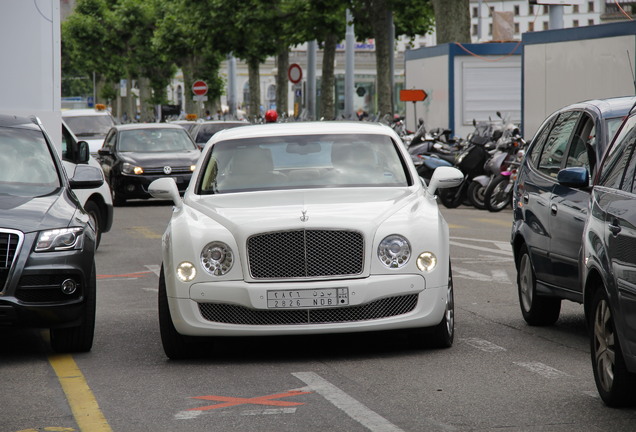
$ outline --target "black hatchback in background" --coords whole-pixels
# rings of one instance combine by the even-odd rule
[[[581,253],[581,241],[587,212],[590,190],[590,179],[596,174],[597,165],[622,121],[636,101],[636,97],[622,97],[576,103],[558,110],[545,120],[530,143],[527,153],[519,170],[513,193],[513,222],[511,240],[517,272],[518,293],[522,315],[529,325],[551,325],[557,321],[560,313],[562,299],[583,303],[583,296],[579,279],[579,260]]]
[[[154,180],[164,177],[170,177],[174,179],[181,194],[185,192],[201,152],[185,129],[178,125],[163,123],[137,123],[113,126],[108,133],[102,148],[98,150],[98,160],[111,189],[114,205],[121,206],[129,199],[144,199],[151,198],[147,188]]]
[[[103,182],[103,176],[99,168],[88,166],[89,150],[87,142],[74,143],[78,148],[67,149],[67,157],[78,164],[69,182],[56,150],[37,119],[0,115],[0,326],[49,328],[52,348],[59,352],[90,351],[93,341],[96,301],[96,279],[94,259],[95,247],[95,231],[87,214],[71,189],[99,187]]]
[[[590,333],[592,366],[598,391],[605,404],[612,406],[621,406],[636,403],[636,111],[634,109],[621,128],[606,155],[598,174],[590,197],[588,217],[583,235],[582,272],[584,307]]]

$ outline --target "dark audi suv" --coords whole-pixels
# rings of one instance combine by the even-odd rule
[[[513,193],[513,222],[511,239],[517,272],[518,292],[522,315],[529,325],[550,325],[556,322],[560,314],[562,298],[582,304],[583,296],[579,279],[579,259],[581,251],[581,242],[590,192],[590,182],[609,143],[636,100],[634,96],[577,103],[560,109],[545,120],[532,140],[520,169]]]
[[[67,155],[77,164],[72,179],[68,179],[57,153],[46,133],[37,119],[0,115],[0,326],[49,328],[52,348],[59,352],[89,351],[92,346],[95,320],[96,278],[94,261],[95,245],[95,231],[87,214],[71,189],[92,188],[99,187],[104,181],[100,169],[88,165],[89,151],[87,142],[75,143],[77,148],[67,150]]]
[[[201,152],[185,129],[175,124],[159,123],[115,125],[108,133],[102,147],[98,152],[98,160],[110,185],[114,205],[121,206],[129,199],[144,199],[151,198],[147,188],[153,180],[164,177],[169,177],[174,179],[181,194],[185,192]]]
[[[606,404],[614,407],[636,402],[636,153],[636,113],[633,109],[630,116],[624,123],[607,153],[591,193],[588,216],[583,236],[582,271],[584,306],[591,338],[591,356],[595,380],[599,394]]]

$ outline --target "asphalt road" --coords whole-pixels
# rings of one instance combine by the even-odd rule
[[[220,342],[212,353],[194,361],[168,361],[161,347],[157,318],[157,275],[161,260],[161,235],[172,211],[169,203],[142,202],[116,209],[113,231],[104,235],[97,256],[98,288],[98,312],[94,348],[90,353],[70,356],[55,356],[46,345],[46,332],[8,329],[0,331],[0,432],[34,431],[89,432],[233,431],[237,432],[334,431],[412,432],[430,431],[636,431],[636,409],[608,409],[601,403],[594,386],[582,306],[565,301],[561,318],[555,326],[547,328],[527,327],[520,314],[515,283],[516,275],[509,243],[511,210],[494,214],[470,208],[442,209],[451,229],[451,246],[456,308],[456,339],[452,349],[412,349],[402,333],[383,333],[327,336],[231,339]]]

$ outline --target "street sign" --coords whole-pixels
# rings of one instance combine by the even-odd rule
[[[301,81],[302,77],[302,69],[298,64],[294,63],[289,66],[288,71],[288,77],[291,82],[295,84],[299,83]]]
[[[405,89],[400,91],[400,101],[410,101],[412,102],[423,101],[427,98],[427,94],[424,90],[418,89]]]
[[[193,83],[192,88],[194,95],[201,96],[206,95],[208,90],[208,87],[205,81],[199,80],[198,80]]]

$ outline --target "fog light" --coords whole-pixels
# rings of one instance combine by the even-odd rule
[[[437,261],[436,257],[433,253],[429,252],[424,252],[419,255],[417,261],[417,266],[421,271],[426,272],[430,272],[436,267]]]
[[[61,287],[62,292],[67,295],[72,295],[70,294],[76,293],[75,292],[77,288],[77,283],[73,280],[71,279],[67,279],[62,282]]]
[[[130,184],[126,186],[126,190],[129,192],[130,192],[134,191],[135,187],[133,184]]]
[[[177,267],[177,277],[183,282],[187,282],[191,281],[195,278],[196,274],[196,268],[192,263],[188,262],[181,262]]]

